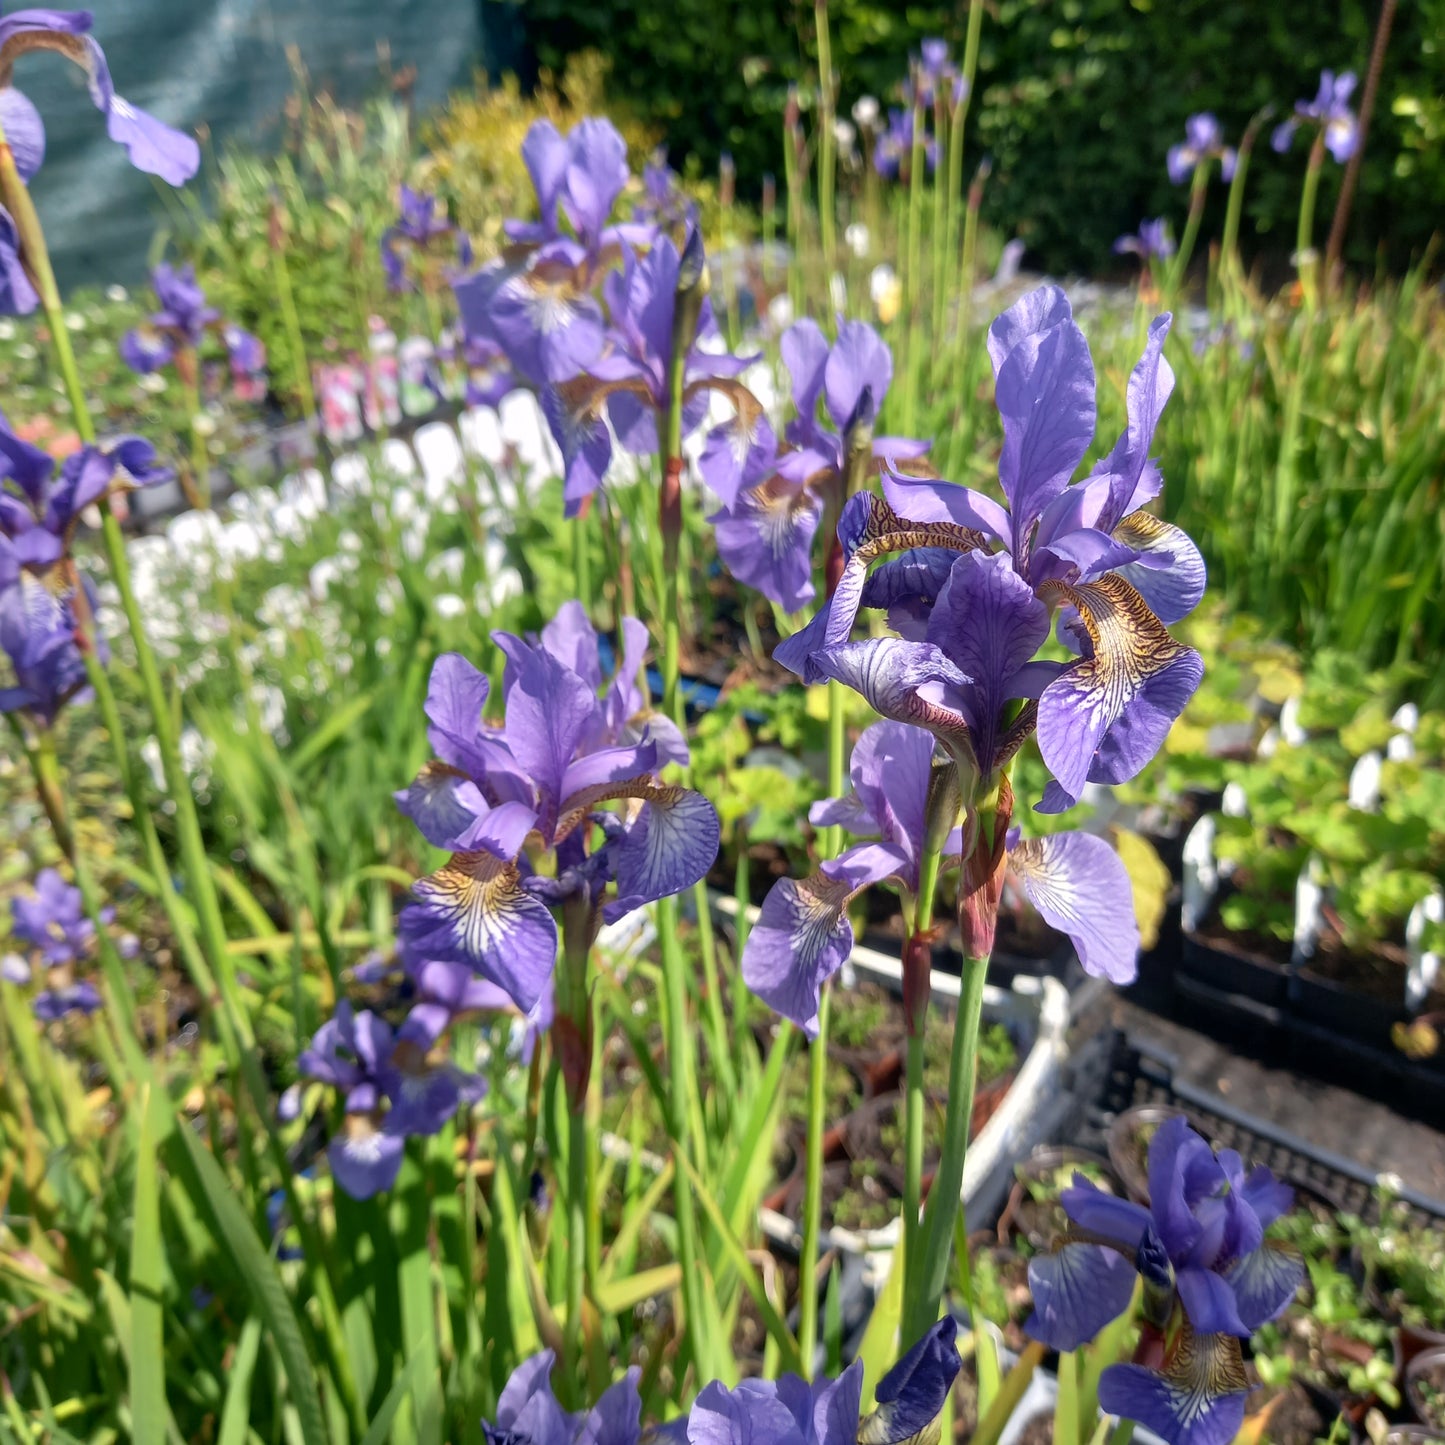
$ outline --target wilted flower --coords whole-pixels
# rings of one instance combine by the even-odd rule
[[[1062,1351],[1077,1349],[1130,1306],[1137,1276],[1143,1276],[1144,1333],[1134,1363],[1109,1365],[1099,1381],[1099,1405],[1105,1412],[1133,1419],[1176,1445],[1225,1445],[1241,1428],[1248,1385],[1238,1341],[1285,1310],[1305,1276],[1301,1259],[1264,1239],[1267,1227],[1292,1206],[1292,1191],[1262,1166],[1246,1173],[1238,1152],[1223,1149],[1217,1156],[1181,1115],[1162,1124],[1149,1145],[1149,1207],[1108,1195],[1079,1173],[1061,1197],[1071,1227],[1050,1253],[1035,1256],[1028,1265],[1034,1311],[1025,1328],[1037,1339]]]
[[[1358,144],[1359,134],[1358,118],[1348,105],[1357,81],[1353,72],[1343,72],[1337,78],[1331,70],[1321,72],[1319,89],[1313,101],[1300,100],[1296,103],[1295,114],[1280,124],[1273,133],[1272,146],[1279,153],[1289,150],[1296,129],[1302,124],[1309,123],[1322,131],[1325,145],[1337,163],[1343,164],[1351,158]]]
[[[1186,137],[1184,143],[1171,146],[1166,157],[1170,181],[1177,185],[1190,181],[1199,167],[1216,158],[1220,161],[1222,178],[1227,182],[1232,180],[1237,162],[1237,151],[1223,144],[1223,133],[1216,116],[1208,112],[1190,115],[1186,122]]]
[[[987,338],[1004,432],[999,479],[1008,506],[959,485],[884,474],[885,502],[865,492],[849,500],[838,526],[846,562],[835,594],[808,625],[777,648],[777,659],[812,682],[833,676],[860,691],[880,714],[932,730],[968,780],[985,788],[1035,725],[1043,758],[1054,776],[1037,808],[1052,813],[1073,806],[1086,781],[1117,783],[1132,777],[1151,759],[1203,676],[1199,654],[1171,639],[1164,626],[1191,612],[1204,591],[1204,563],[1184,532],[1141,509],[1161,490],[1162,476],[1147,454],[1174,376],[1161,351],[1171,318],[1157,317],[1127,389],[1129,423],[1108,456],[1078,483],[1070,481],[1095,432],[1094,375],[1088,347],[1062,291],[1048,285],[1028,294],[994,322]],[[884,607],[901,638],[848,642],[860,606]],[[1081,654],[1073,663],[1034,660],[1057,617],[1060,637]],[[906,555],[868,575],[872,562],[895,551]]]
[[[397,800],[433,845],[453,851],[449,863],[414,886],[415,900],[401,916],[401,936],[413,957],[466,966],[502,989],[525,1014],[535,1006],[549,981],[556,958],[558,932],[551,906],[581,908],[589,943],[601,923],[690,886],[704,875],[716,854],[719,832],[717,814],[699,793],[662,783],[657,774],[668,761],[686,761],[685,747],[675,729],[639,709],[634,680],[646,637],[640,623],[628,623],[622,665],[601,699],[595,640],[579,611],[566,611],[535,646],[504,632],[492,636],[507,658],[504,728],[482,722],[489,680],[457,654],[446,654],[435,663],[426,705],[430,741],[438,756]],[[533,857],[555,852],[554,873],[534,871]],[[622,813],[597,811],[608,801],[626,805]]]
[[[1113,251],[1117,254],[1135,254],[1146,262],[1151,259],[1166,259],[1174,255],[1176,249],[1167,220],[1159,218],[1141,222],[1137,234],[1120,236],[1113,244]]]
[[[741,465],[726,471],[703,460],[703,475],[725,506],[712,517],[720,556],[734,576],[792,612],[814,597],[811,550],[814,536],[828,507],[838,514],[848,494],[889,460],[917,459],[929,449],[925,441],[873,436],[873,422],[892,382],[891,350],[865,322],[844,321],[832,346],[814,321],[806,318],[790,327],[781,340],[782,357],[789,371],[797,415],[786,430],[787,447],[779,452],[770,428],[759,421],[755,443],[741,459],[736,444],[729,456]],[[819,402],[823,402],[830,426],[818,422]],[[709,452],[719,437],[716,431],[709,437]]]

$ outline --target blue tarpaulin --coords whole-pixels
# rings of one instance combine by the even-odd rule
[[[475,0],[190,0],[96,0],[94,34],[106,52],[118,94],[181,129],[206,131],[211,149],[236,139],[265,149],[280,141],[282,108],[292,83],[286,48],[295,45],[314,82],[345,104],[356,104],[386,84],[378,47],[386,41],[391,72],[416,67],[415,96],[419,109],[436,103],[483,65],[496,72],[510,62],[482,15],[496,10]],[[128,168],[123,151],[106,138],[103,118],[90,103],[81,71],[58,55],[38,53],[20,58],[13,80],[40,108],[48,133],[48,158],[33,187],[62,287],[135,281],[145,269],[147,245],[164,210],[153,179]]]

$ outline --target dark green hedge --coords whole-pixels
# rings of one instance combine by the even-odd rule
[[[1285,114],[1299,97],[1313,97],[1320,68],[1365,70],[1379,0],[988,0],[980,65],[980,101],[969,149],[995,161],[987,204],[991,221],[1029,242],[1031,261],[1058,270],[1099,268],[1114,238],[1146,216],[1169,214],[1180,226],[1186,197],[1168,183],[1163,159],[1191,111],[1213,109],[1234,139],[1255,110],[1272,100]],[[667,128],[675,165],[691,154],[710,169],[723,149],[734,153],[744,189],[755,193],[763,172],[781,170],[780,115],[788,81],[806,78],[813,61],[813,5],[764,0],[525,0],[521,14],[538,63],[558,67],[572,50],[593,46],[613,58],[612,90],[620,100]],[[1350,257],[1369,265],[1381,251],[1396,268],[1422,252],[1445,213],[1445,0],[1403,0],[1397,14],[1350,237]],[[832,30],[844,109],[863,92],[889,97],[920,37],[936,33],[962,43],[966,5],[834,0]],[[1246,244],[1264,255],[1286,256],[1292,244],[1304,149],[1277,158],[1265,136],[1250,180]],[[1338,189],[1339,170],[1329,161],[1316,230],[1322,243]],[[1216,187],[1212,234],[1223,216],[1223,187]]]

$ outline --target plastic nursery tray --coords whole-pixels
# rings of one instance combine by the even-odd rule
[[[1139,1104],[1158,1104],[1181,1108],[1215,1146],[1235,1148],[1248,1163],[1261,1163],[1296,1182],[1314,1187],[1369,1223],[1379,1217],[1376,1173],[1344,1157],[1315,1147],[1286,1130],[1233,1106],[1215,1093],[1175,1078],[1173,1056],[1117,1029],[1106,1029],[1085,1041],[1074,1052],[1065,1070],[1069,1085],[1047,1125],[1047,1138],[1105,1152],[1108,1127],[1119,1114]],[[1445,1222],[1445,1202],[1405,1187],[1395,1190],[1418,1224]],[[1005,1200],[999,1199],[991,1215],[979,1214],[979,1223],[996,1218]]]

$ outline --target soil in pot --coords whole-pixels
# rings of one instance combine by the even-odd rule
[[[1041,1149],[1015,1169],[1016,1179],[998,1227],[999,1241],[1029,1253],[1046,1250],[1067,1230],[1069,1222],[1060,1201],[1061,1192],[1072,1185],[1077,1172],[1108,1194],[1119,1195],[1123,1190],[1104,1157],[1085,1150],[1063,1147]]]
[[[1315,1441],[1328,1439],[1341,1413],[1340,1404],[1321,1391],[1314,1390],[1299,1381],[1292,1381],[1287,1387],[1258,1405],[1251,1399],[1250,1417],[1266,1416],[1263,1437],[1273,1445],[1314,1445]]]
[[[1028,1344],[1022,1328],[1032,1309],[1032,1298],[1028,1281],[1028,1260],[1013,1249],[998,1244],[986,1231],[975,1236],[970,1251],[971,1282],[974,1302],[981,1316],[1001,1331],[1005,1345],[1016,1353]]]
[[[978,1391],[977,1376],[974,1361],[971,1356],[964,1360],[953,1390],[953,1438],[957,1445],[964,1445],[972,1439],[978,1424]]]
[[[872,983],[860,983],[855,988],[835,992],[829,1029],[830,1052],[848,1062],[862,1078],[865,1088],[864,1097],[870,1098],[894,1089],[903,1075],[906,1026],[901,1002],[883,987]]]
[[[1024,1423],[1016,1439],[1018,1445],[1052,1445],[1054,1429],[1054,1411],[1038,1412]]]
[[[1162,1105],[1140,1105],[1121,1113],[1108,1128],[1107,1139],[1109,1161],[1130,1198],[1147,1205],[1149,1201],[1147,1158],[1149,1147],[1154,1135],[1162,1124],[1183,1111]]]
[[[1406,1389],[1412,1408],[1421,1422],[1445,1433],[1445,1350],[1431,1350],[1415,1357],[1406,1371]]]
[[[975,1093],[981,1097],[988,1086],[999,1080],[1011,1077],[1018,1067],[1019,1049],[1005,1026],[998,1022],[985,1022],[980,1031],[978,1049],[978,1080]],[[924,1046],[924,1088],[931,1097],[947,1098],[954,1017],[951,1012],[936,1019],[930,1018]],[[976,1100],[974,1122],[975,1131],[981,1127]]]
[[[1340,1222],[1343,1206],[1310,1184],[1287,1175],[1281,1180],[1294,1190],[1294,1207],[1270,1225],[1267,1234],[1271,1241],[1295,1251],[1306,1260],[1324,1260],[1337,1267],[1348,1255],[1348,1236]],[[1358,1269],[1351,1272],[1358,1279]]]

